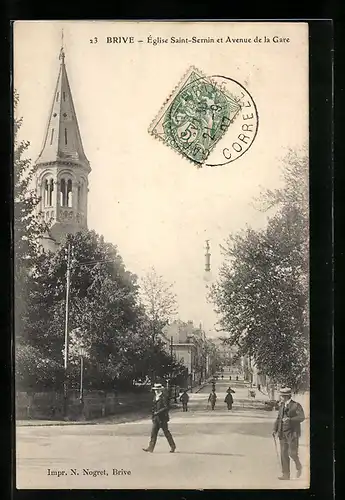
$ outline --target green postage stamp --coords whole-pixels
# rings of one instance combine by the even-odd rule
[[[235,95],[230,92],[223,86],[211,78],[204,75],[196,67],[191,67],[184,76],[169,98],[164,104],[155,120],[151,124],[149,131],[153,136],[159,139],[185,157],[199,166],[203,165],[218,142],[224,136],[231,125],[240,115],[242,107],[241,96]]]

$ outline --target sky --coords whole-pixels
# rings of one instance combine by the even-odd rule
[[[210,240],[212,280],[216,279],[223,258],[220,249],[228,235],[239,231],[248,225],[255,228],[263,227],[267,216],[254,208],[253,202],[264,188],[280,187],[282,159],[289,148],[299,149],[308,142],[308,26],[304,23],[176,23],[88,21],[16,21],[14,28],[14,85],[20,96],[18,114],[24,118],[20,136],[30,142],[29,158],[36,160],[41,148],[59,68],[59,56],[62,27],[64,31],[65,60],[85,152],[92,169],[89,179],[88,227],[103,235],[106,240],[117,245],[127,268],[141,277],[153,266],[166,282],[173,283],[181,320],[201,323],[210,336],[215,336],[217,317],[211,304],[206,302],[206,284],[204,279],[205,239]],[[198,168],[149,134],[148,129],[163,104],[192,64],[208,75],[224,74],[236,80],[246,87],[254,99],[259,115],[258,133],[250,149],[239,159],[225,166],[212,168]],[[149,35],[168,39],[172,36],[209,38],[270,37],[271,43],[156,44],[146,43]],[[106,38],[117,36],[143,39],[144,43],[106,43]],[[273,43],[273,37],[288,38],[289,42]]]

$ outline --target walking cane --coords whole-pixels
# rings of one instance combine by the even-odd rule
[[[279,469],[281,465],[280,460],[280,459],[277,446],[276,437],[274,433],[273,436],[275,447],[276,454],[277,460],[277,462],[279,466]]]

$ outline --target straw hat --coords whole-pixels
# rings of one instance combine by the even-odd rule
[[[292,391],[291,388],[285,387],[284,387],[280,389],[280,395],[281,395],[284,396],[282,395],[290,396],[292,395]]]
[[[165,389],[163,385],[159,383],[155,383],[151,389],[151,390],[155,391],[156,390],[160,390],[160,391]]]

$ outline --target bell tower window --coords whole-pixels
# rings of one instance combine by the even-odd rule
[[[60,186],[60,205],[63,207],[67,206],[66,199],[66,183],[65,179],[61,179]]]
[[[67,183],[67,201],[68,207],[72,207],[72,199],[73,195],[72,188],[72,181],[70,178]]]
[[[53,179],[48,180],[47,178],[44,182],[44,192],[43,197],[44,205],[45,207],[49,207],[53,206],[53,198],[54,184]]]
[[[67,145],[67,128],[64,129],[65,137],[65,145]]]
[[[59,92],[57,92],[56,98],[56,102],[58,102],[59,98]]]
[[[51,179],[48,186],[48,206],[53,206],[53,198],[54,184],[53,179]]]
[[[43,194],[44,202],[44,206],[46,207],[48,204],[48,180],[45,180],[44,183],[44,196]]]
[[[54,127],[51,131],[50,145],[51,144],[53,143],[54,133]]]
[[[73,206],[73,202],[72,181],[71,179],[66,180],[65,178],[62,178],[60,182],[60,206],[63,207],[67,207],[71,208]]]

